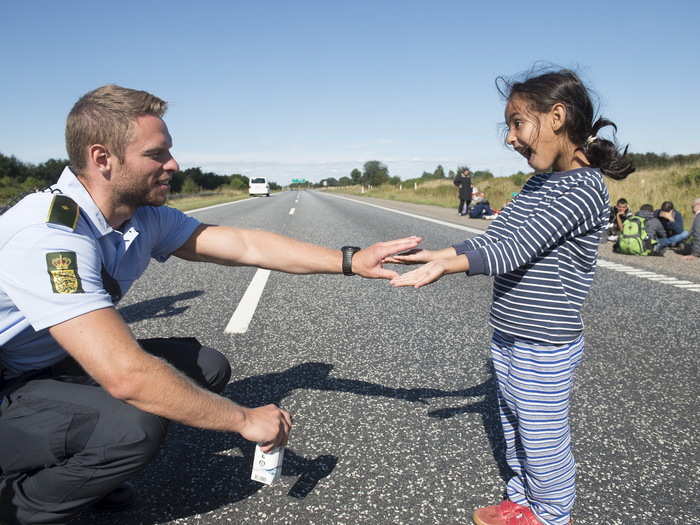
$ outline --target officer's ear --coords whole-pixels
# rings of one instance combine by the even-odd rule
[[[89,147],[88,156],[89,163],[99,170],[103,174],[108,175],[112,169],[113,157],[106,146],[99,144],[94,144]]]

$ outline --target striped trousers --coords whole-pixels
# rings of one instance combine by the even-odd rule
[[[583,336],[566,345],[556,345],[515,338],[502,332],[494,331],[492,341],[492,356],[496,377],[500,417],[506,444],[506,461],[515,474],[507,483],[507,493],[510,500],[524,506],[528,506],[545,525],[568,525],[575,498],[576,464],[571,450],[569,410],[574,371],[582,358],[584,345]]]

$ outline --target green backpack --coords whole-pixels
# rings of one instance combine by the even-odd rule
[[[651,239],[646,229],[646,219],[638,216],[633,216],[624,221],[623,227],[616,246],[619,253],[631,255],[647,256],[652,254],[657,240]]]

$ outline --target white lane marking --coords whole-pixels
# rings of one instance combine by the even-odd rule
[[[247,331],[271,271],[266,269],[258,269],[227,325],[224,332],[231,334],[241,334]]]
[[[477,234],[482,234],[485,230],[480,230],[436,219],[398,210],[393,209],[370,203],[360,201],[326,193],[326,195],[356,203],[377,208],[399,214],[449,227]]]
[[[598,266],[615,271],[622,272],[637,277],[687,290],[694,291],[700,291],[700,283],[694,283],[690,281],[677,280],[676,278],[606,260],[602,259],[598,259]],[[372,207],[422,220],[465,231],[477,234],[482,234],[486,230],[481,230],[414,214],[381,206],[376,204],[360,201],[328,193],[323,194],[336,198]]]
[[[295,209],[296,208],[291,208],[289,212],[289,215],[294,215]]]
[[[228,202],[214,205],[206,207],[190,210],[183,212],[186,214],[194,213],[202,211],[230,205],[233,205],[252,200],[255,199],[254,198],[243,199],[236,201]]]

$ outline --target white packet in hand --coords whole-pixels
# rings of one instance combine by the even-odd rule
[[[265,484],[270,485],[281,476],[282,466],[285,451],[284,447],[278,447],[274,449],[269,453],[263,452],[259,444],[257,444],[255,450],[251,479]]]

